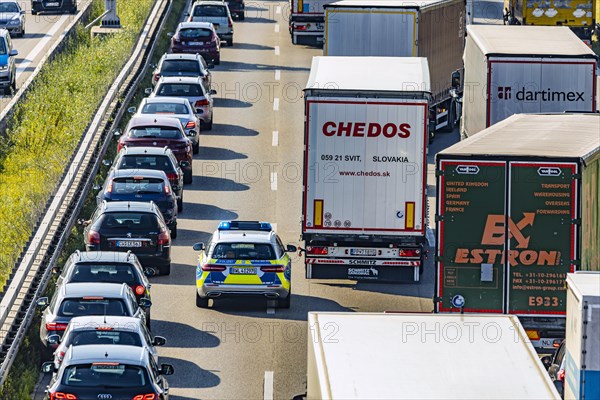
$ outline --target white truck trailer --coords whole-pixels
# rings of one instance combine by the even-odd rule
[[[324,5],[333,0],[289,0],[289,19],[288,25],[293,44],[297,44],[301,38],[311,38],[318,42],[323,42],[324,26]]]
[[[597,56],[567,27],[469,25],[467,29],[467,37],[464,55],[464,85],[462,103],[463,110],[461,132],[463,138],[471,136],[496,123],[514,114],[523,113],[576,112],[596,112],[596,82]]]
[[[515,315],[456,315],[319,312],[308,312],[307,387],[306,400],[399,399],[560,399],[559,395]]]
[[[427,57],[429,68],[432,98],[430,105],[430,130],[432,140],[437,130],[452,130],[460,114],[460,87],[457,83],[460,79],[460,71],[463,66],[462,57],[464,48],[465,24],[465,0],[422,0],[417,2],[409,0],[344,0],[325,4],[325,33],[324,56],[377,56],[400,57]]]
[[[426,158],[428,111],[430,88],[427,60],[422,58],[376,57],[314,57],[305,93],[305,132],[302,236],[305,243],[306,278],[402,281],[418,281],[425,254],[426,232]]]
[[[583,400],[600,399],[600,272],[580,272],[567,275],[567,320],[565,366],[565,399],[579,399]]]

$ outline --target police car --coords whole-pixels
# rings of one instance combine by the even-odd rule
[[[208,307],[208,299],[221,297],[234,296],[262,296],[268,299],[276,300],[279,308],[289,308],[291,293],[291,259],[288,254],[298,249],[292,245],[283,246],[281,240],[273,230],[271,224],[266,222],[246,221],[225,221],[220,223],[208,244],[197,243],[193,246],[195,250],[200,252],[196,272],[196,305],[203,308]]]

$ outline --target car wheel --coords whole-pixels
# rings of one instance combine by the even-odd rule
[[[208,308],[208,301],[209,301],[208,297],[206,298],[201,297],[197,292],[197,289],[196,292],[196,306],[200,308]]]
[[[13,77],[13,80],[10,87],[9,92],[10,94],[11,90],[15,93],[17,92],[16,77]]]
[[[163,275],[170,275],[171,269],[171,265],[170,263],[160,268],[159,269],[160,274]]]
[[[243,21],[244,19],[245,21],[245,13],[243,12],[241,13],[240,14],[239,19]]]
[[[193,144],[193,154],[198,154],[199,152],[199,143],[195,143],[197,144]]]
[[[170,234],[172,239],[176,239],[177,237],[177,226],[175,225],[174,227],[170,229],[171,234]]]
[[[215,58],[214,63],[216,65],[220,65],[220,54],[219,56]]]
[[[183,210],[183,193],[181,197],[182,198],[177,199],[177,205],[178,211],[180,214]]]
[[[192,170],[187,170],[185,171],[184,172],[184,184],[191,184],[193,180]]]
[[[288,295],[285,299],[279,299],[277,302],[277,304],[278,308],[289,309],[291,304],[291,295],[292,297],[291,290],[290,291]]]
[[[227,46],[232,47],[233,45],[233,38],[232,39],[228,39],[227,42],[226,40]]]
[[[205,130],[212,130],[213,126],[214,114],[214,109],[213,112],[211,116],[211,118],[209,122],[205,124]]]

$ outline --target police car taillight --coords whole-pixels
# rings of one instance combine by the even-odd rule
[[[285,270],[285,266],[281,265],[271,265],[267,266],[261,266],[260,268],[262,272],[284,272]]]
[[[224,266],[212,264],[205,264],[201,267],[203,271],[207,271],[220,272],[225,270],[227,268]]]

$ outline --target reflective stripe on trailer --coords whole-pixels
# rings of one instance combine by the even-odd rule
[[[314,258],[313,258],[307,258],[305,261],[306,264],[333,264],[356,265],[370,265],[393,266],[405,266],[416,267],[421,265],[421,262],[417,260],[413,261],[405,260],[407,261],[395,261],[373,260],[341,259]]]

